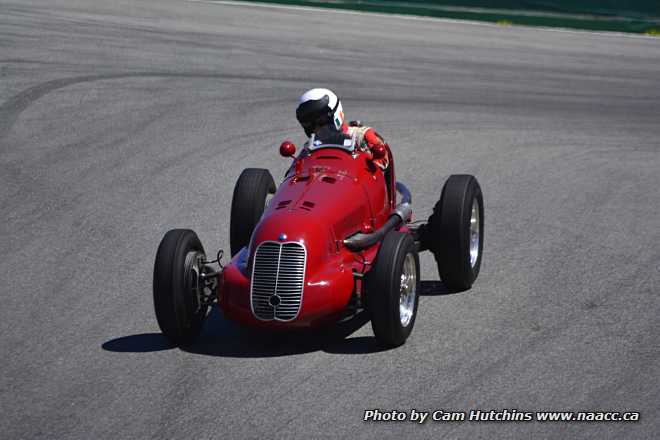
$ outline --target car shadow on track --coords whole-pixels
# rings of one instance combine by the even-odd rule
[[[464,292],[466,291],[461,291],[449,289],[442,281],[436,280],[426,280],[428,281],[421,280],[421,289],[420,296],[439,296],[450,295]]]
[[[239,326],[225,319],[219,311],[214,308],[204,325],[202,332],[194,344],[180,349],[186,352],[221,357],[257,358],[285,356],[321,351],[339,354],[358,354],[371,353],[386,350],[377,344],[373,337],[348,337],[368,322],[368,315],[363,312],[346,321],[327,328],[302,330],[287,332],[276,332],[253,329]],[[170,343],[161,333],[144,333],[116,338],[102,344],[102,348],[107,351],[129,353],[144,353],[178,348]]]
[[[362,312],[343,322],[325,328],[284,332],[274,332],[241,327],[225,319],[217,308],[213,308],[197,341],[193,345],[180,348],[185,352],[222,357],[255,358],[284,356],[321,351],[334,354],[364,354],[380,352],[388,349],[379,345],[373,336],[349,337],[370,321],[367,312]],[[161,333],[144,333],[116,338],[102,344],[102,348],[108,352],[142,353],[167,350],[176,348]],[[456,293],[448,289],[439,281],[422,281],[421,296],[438,296]]]

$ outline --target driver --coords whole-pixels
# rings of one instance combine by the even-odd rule
[[[341,103],[337,95],[328,89],[320,88],[316,88],[306,91],[300,98],[296,112],[296,116],[308,137],[322,130],[333,129],[341,132],[350,137],[356,136],[356,145],[362,151],[370,151],[378,145],[385,146],[388,153],[383,159],[374,161],[383,171],[388,168],[390,160],[390,152],[383,139],[373,128],[364,126],[358,121],[353,121],[348,124],[346,123]]]

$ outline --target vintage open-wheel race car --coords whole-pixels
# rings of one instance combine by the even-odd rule
[[[478,275],[482,258],[484,234],[484,217],[482,193],[476,178],[470,175],[451,175],[445,183],[438,202],[427,222],[412,222],[411,194],[403,183],[396,181],[392,153],[387,145],[372,149],[360,148],[353,139],[336,140],[312,136],[287,172],[278,188],[269,170],[252,168],[243,170],[235,186],[231,208],[230,233],[231,261],[222,266],[222,250],[210,261],[195,232],[188,229],[174,229],[166,233],[157,251],[153,282],[153,291],[156,317],[163,334],[174,344],[184,346],[194,342],[211,307],[217,303],[225,318],[247,326],[275,329],[309,328],[331,324],[363,311],[368,313],[376,339],[384,346],[394,347],[404,343],[414,327],[420,292],[419,252],[428,250],[434,254],[441,280],[449,289],[462,290],[470,288]],[[280,147],[280,155],[294,157],[296,147],[286,140]],[[389,165],[384,171],[375,161],[389,157]]]

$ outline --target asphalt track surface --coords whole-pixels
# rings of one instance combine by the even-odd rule
[[[173,1],[0,1],[0,201],[1,205],[0,428],[3,438],[611,438],[645,439],[660,436],[660,297],[660,116],[660,39],[387,17]],[[152,264],[157,246],[165,231],[176,226],[195,228],[209,252],[228,247],[229,206],[234,183],[243,167],[266,167],[279,177],[288,165],[275,151],[282,138],[302,139],[293,115],[297,96],[306,88],[320,85],[333,88],[343,97],[345,112],[378,128],[394,148],[398,175],[413,191],[417,219],[427,217],[449,173],[473,173],[482,183],[486,209],[486,245],[481,275],[471,291],[449,294],[440,282],[431,257],[423,256],[423,295],[414,332],[404,347],[383,352],[375,345],[369,323],[306,336],[283,338],[240,330],[214,312],[198,344],[188,351],[168,347],[158,332],[151,299]],[[363,423],[362,415],[367,408],[436,410],[504,409],[635,410],[643,414],[639,423]]]

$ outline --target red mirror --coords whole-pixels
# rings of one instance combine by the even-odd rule
[[[295,154],[296,150],[296,146],[292,142],[287,140],[283,142],[280,146],[280,155],[284,157],[293,157]]]
[[[385,158],[387,155],[387,151],[384,145],[380,144],[379,144],[370,149],[374,160],[379,160]]]

